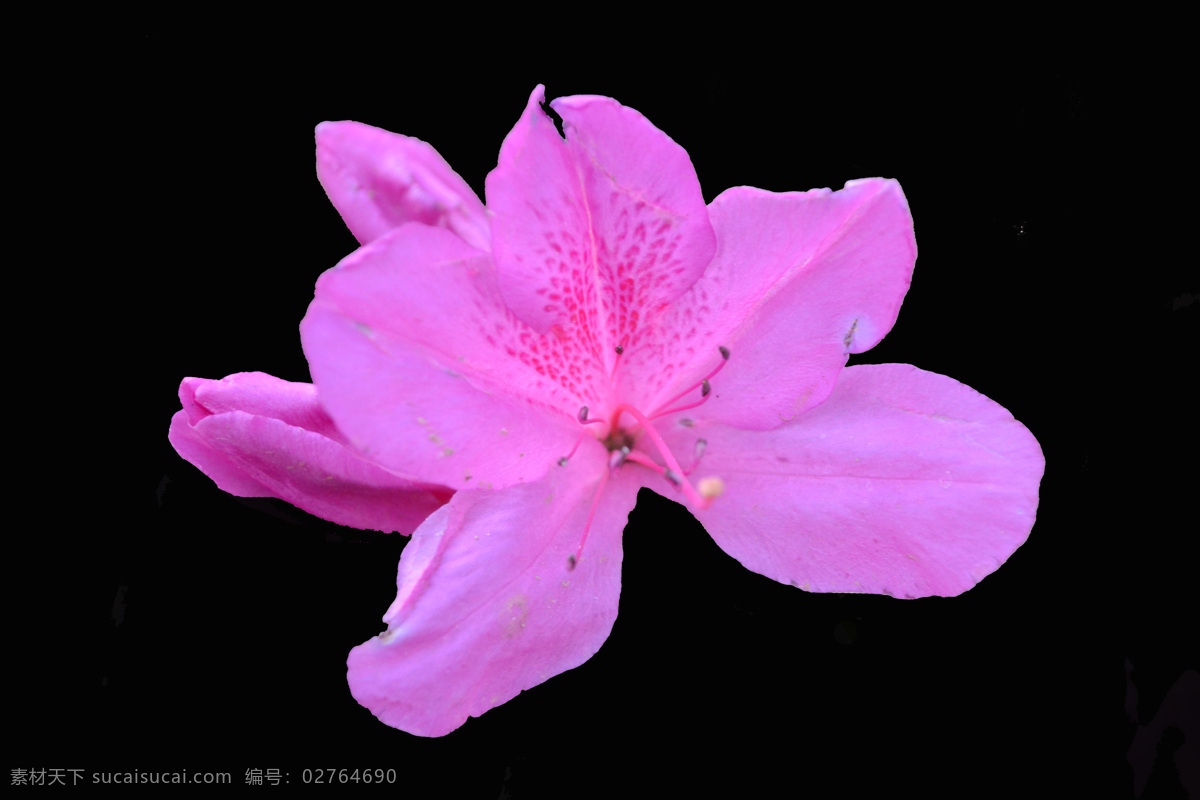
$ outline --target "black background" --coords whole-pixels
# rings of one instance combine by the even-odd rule
[[[308,768],[395,769],[399,784],[369,790],[412,797],[562,797],[626,791],[851,796],[887,791],[972,797],[1019,791],[1064,796],[1134,796],[1130,745],[1169,719],[1149,791],[1172,797],[1183,736],[1200,737],[1179,699],[1198,664],[1185,609],[1195,575],[1183,545],[1194,536],[1196,262],[1167,251],[1186,219],[1163,194],[1184,166],[1176,119],[1103,51],[1068,57],[1036,49],[965,60],[897,46],[789,53],[761,62],[752,46],[734,60],[699,54],[660,67],[621,60],[582,68],[570,42],[536,46],[528,70],[504,53],[418,47],[410,30],[391,48],[203,40],[148,26],[124,35],[71,87],[82,108],[49,135],[54,164],[80,164],[76,179],[54,179],[56,201],[81,220],[59,232],[82,249],[46,247],[36,264],[58,300],[35,302],[31,342],[71,314],[70,350],[25,349],[53,388],[32,404],[58,413],[42,440],[38,480],[12,487],[12,503],[34,505],[39,522],[17,523],[10,572],[12,691],[10,767],[209,771],[284,770],[292,792]],[[165,438],[180,379],[261,370],[292,381],[309,379],[297,332],[318,275],[357,246],[315,180],[312,128],[323,119],[354,119],[428,140],[478,193],[531,89],[544,81],[548,96],[603,93],[639,110],[689,151],[708,201],[733,184],[797,191],[878,175],[900,180],[914,215],[919,255],[911,289],[891,335],[851,363],[904,362],[955,377],[1004,405],[1038,437],[1048,461],[1033,535],[999,571],[959,598],[904,601],[872,596],[807,594],[743,570],[681,509],[644,490],[626,531],[621,612],[609,641],[593,659],[436,740],[387,729],[350,697],[344,676],[347,651],[381,630],[404,537],[339,528],[278,501],[233,499],[175,454]],[[1129,139],[1131,116],[1155,143]]]

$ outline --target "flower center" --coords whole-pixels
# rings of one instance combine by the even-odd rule
[[[636,463],[659,473],[675,487],[681,489],[690,502],[698,509],[706,508],[723,492],[724,484],[718,477],[705,477],[698,482],[699,491],[693,487],[687,476],[696,469],[707,445],[706,439],[697,439],[694,450],[694,461],[685,471],[652,423],[653,419],[702,405],[711,393],[709,381],[722,369],[730,354],[729,350],[722,346],[719,350],[723,360],[703,379],[659,406],[659,410],[649,415],[627,403],[620,403],[613,410],[606,435],[601,440],[610,454],[607,467],[601,477],[578,548],[568,559],[569,569],[574,569],[581,555],[596,508],[609,477],[627,461]],[[643,435],[649,439],[665,463],[661,466],[646,453],[636,448],[638,440]],[[581,425],[603,423],[603,420],[589,419],[589,408],[585,406],[579,410],[578,419]],[[673,405],[694,393],[698,388],[702,397],[697,401],[678,406]],[[568,455],[559,460],[559,465],[565,465],[587,433],[582,433]],[[623,414],[632,417],[635,423],[630,429],[621,426]],[[624,350],[618,345],[616,351],[618,359]]]

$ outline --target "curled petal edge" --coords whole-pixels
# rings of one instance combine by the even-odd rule
[[[277,497],[326,520],[353,527],[408,534],[453,495],[446,487],[421,483],[388,471],[364,458],[347,445],[320,406],[312,385],[284,381],[262,373],[237,373],[218,381],[186,377],[178,392],[183,408],[172,417],[168,438],[179,454],[211,478],[224,492],[243,497]]]

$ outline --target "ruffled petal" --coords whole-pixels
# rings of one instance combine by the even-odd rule
[[[899,184],[892,180],[870,179],[847,183],[844,190],[778,194],[743,186],[725,191],[710,205],[709,212],[717,237],[717,252],[701,280],[674,305],[644,347],[629,353],[623,368],[645,409],[658,409],[679,391],[700,380],[720,362],[719,345],[730,349],[730,360],[712,382],[712,397],[688,415],[749,429],[771,429],[825,400],[849,354],[870,349],[891,329],[908,288],[916,256],[912,218]],[[667,409],[701,399],[698,391]]]
[[[173,416],[168,438],[179,454],[213,479],[222,490],[239,497],[277,497],[321,518],[347,526],[409,534],[431,513],[444,504],[452,493],[443,487],[424,484],[399,476],[361,457],[348,446],[318,403],[313,385],[287,382],[263,373],[237,373],[218,381],[186,377],[178,391],[183,408]]]
[[[714,237],[696,175],[686,151],[639,114],[609,98],[588,96],[559,98],[551,104],[564,120],[565,142],[540,106],[544,87],[535,88],[523,116],[505,140],[497,168],[487,177],[486,192],[501,292],[514,313],[540,333],[556,325],[579,329],[593,356],[610,369],[616,345],[629,346],[662,307],[677,298],[698,279],[713,254]]]
[[[357,449],[391,470],[454,488],[495,488],[537,480],[571,448],[580,430],[576,418],[581,402],[564,374],[553,372],[542,359],[558,341],[543,342],[505,308],[497,292],[490,258],[447,231],[411,223],[394,230],[352,254],[318,280],[315,297],[301,326],[302,343],[324,408]]]
[[[568,558],[577,548],[604,463],[604,450],[593,442],[562,468],[556,468],[542,481],[501,491],[463,491],[421,525],[403,552],[398,573],[398,596],[384,617],[389,630],[352,650],[348,660],[350,689],[355,698],[386,724],[421,736],[440,736],[555,675],[578,666],[595,654],[609,635],[618,611],[622,554],[621,533],[636,501],[637,475],[618,471],[606,486],[597,507],[582,558],[574,570],[568,570]]]
[[[405,222],[418,222],[451,230],[475,247],[485,250],[490,248],[489,228],[484,206],[467,184],[430,145],[418,139],[393,133],[357,122],[322,122],[316,129],[317,175],[331,201],[358,240],[364,245]]]
[[[708,445],[696,475],[714,475],[724,480],[725,491],[708,509],[693,512],[721,548],[751,570],[809,591],[880,593],[904,598],[961,594],[999,567],[1026,539],[1034,523],[1044,459],[1036,438],[1003,407],[953,379],[900,364],[854,366],[845,370],[827,401],[791,424],[760,433],[698,421],[692,429],[675,426],[668,432],[678,448],[701,436]]]

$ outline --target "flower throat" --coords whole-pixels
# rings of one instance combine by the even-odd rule
[[[614,409],[609,420],[589,418],[589,407],[582,406],[576,417],[581,425],[608,424],[608,431],[600,441],[609,452],[608,462],[594,496],[582,536],[575,553],[568,557],[568,568],[573,570],[580,559],[600,497],[611,475],[627,461],[639,464],[661,474],[673,486],[681,490],[695,508],[704,509],[723,492],[724,484],[719,477],[703,477],[694,488],[688,477],[698,466],[707,444],[704,438],[697,439],[691,466],[684,470],[667,444],[652,423],[653,419],[697,407],[706,402],[711,393],[710,381],[724,366],[730,356],[729,348],[719,346],[721,359],[717,366],[702,379],[659,406],[658,410],[648,415],[628,403],[620,403]],[[640,434],[644,434],[655,446],[666,465],[657,464],[649,455],[635,448]],[[587,432],[582,432],[570,452],[557,462],[564,467],[578,448]],[[617,345],[614,349],[617,357],[609,380],[614,382],[624,347]],[[631,428],[622,428],[619,424],[623,413],[633,417],[636,424]],[[680,406],[673,405],[694,393],[700,389],[700,399]],[[682,419],[681,424],[690,426],[690,421]]]

